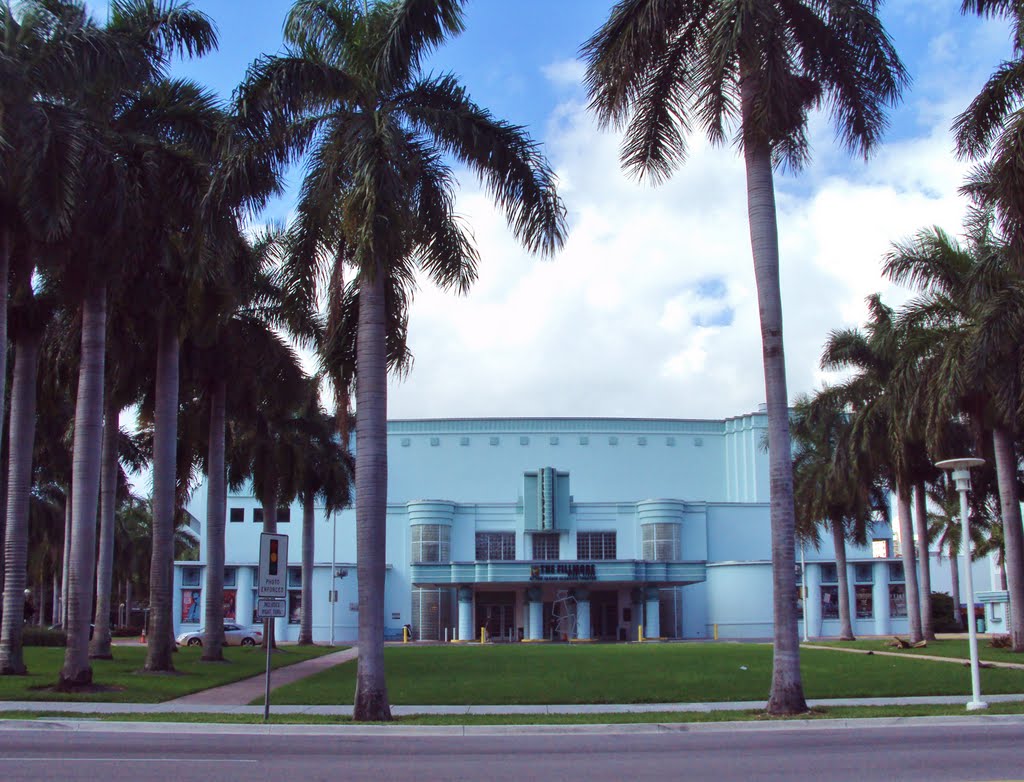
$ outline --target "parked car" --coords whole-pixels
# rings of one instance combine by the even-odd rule
[[[239,625],[231,623],[224,623],[224,636],[226,645],[254,646],[262,643],[263,638],[262,629],[252,628],[245,628]],[[196,631],[186,632],[177,636],[176,641],[179,645],[202,646],[205,628]]]

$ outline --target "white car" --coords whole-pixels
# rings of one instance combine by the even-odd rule
[[[244,628],[239,625],[231,623],[224,623],[224,637],[226,645],[254,646],[262,643],[263,637],[262,629],[252,628]],[[179,645],[196,646],[202,646],[205,629],[183,633],[176,637],[176,641]]]

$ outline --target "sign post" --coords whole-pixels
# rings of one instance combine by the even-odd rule
[[[288,536],[270,533],[262,533],[260,540],[260,552],[257,589],[257,619],[269,619],[286,616],[288,545]],[[267,646],[266,660],[264,722],[269,720],[270,694],[271,646],[269,633],[264,633]]]

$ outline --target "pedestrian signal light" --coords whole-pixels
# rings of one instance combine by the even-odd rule
[[[279,553],[278,551],[279,541],[275,539],[271,539],[269,542],[269,565],[268,569],[269,575],[275,576],[278,575],[278,567]]]

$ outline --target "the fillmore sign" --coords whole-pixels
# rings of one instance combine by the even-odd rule
[[[545,580],[590,581],[596,580],[596,571],[594,563],[562,563],[558,564],[544,564],[531,566],[530,581]]]

